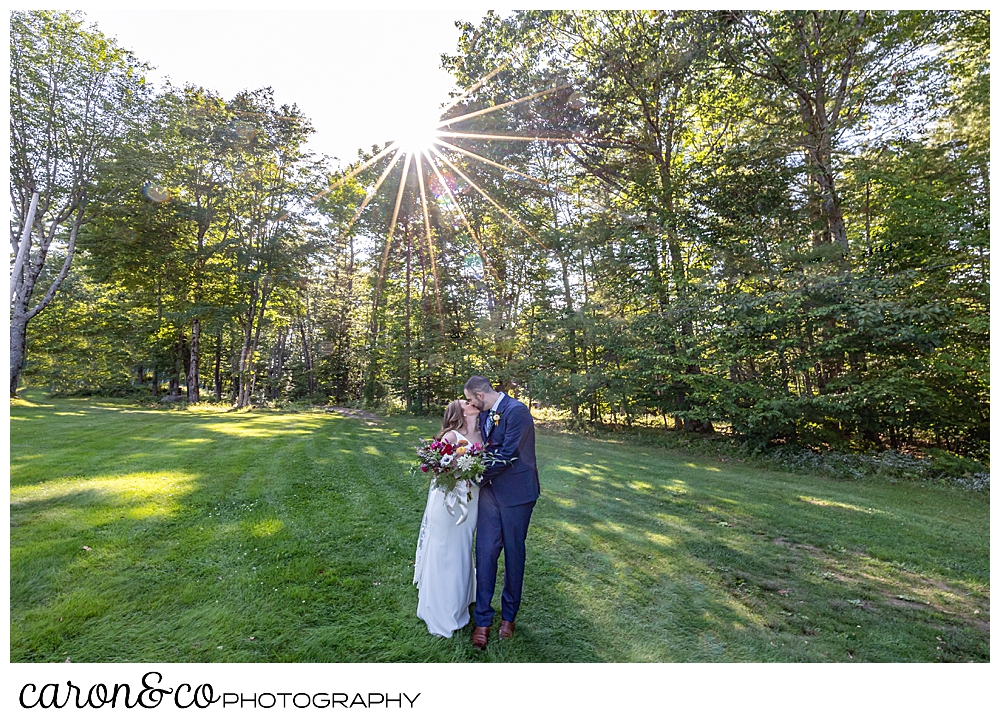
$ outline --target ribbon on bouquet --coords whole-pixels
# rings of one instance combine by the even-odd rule
[[[461,513],[459,518],[456,522],[456,526],[462,524],[467,518],[469,513],[468,504],[470,488],[468,480],[461,480],[456,483],[454,488],[445,494],[445,505],[447,510],[452,516],[456,516],[456,507]]]
[[[459,518],[456,522],[456,526],[461,524],[467,519],[469,512],[468,507],[468,503],[471,497],[471,487],[472,481],[468,480],[458,480],[454,488],[449,491],[443,491],[445,496],[445,505],[447,510],[452,516],[456,516],[456,510],[460,511]],[[481,475],[475,481],[476,485],[482,481]],[[432,481],[432,485],[436,483],[436,477]]]

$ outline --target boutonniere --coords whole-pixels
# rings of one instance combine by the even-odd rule
[[[490,418],[494,426],[498,425],[499,422],[502,416],[502,412],[494,410],[490,412]]]

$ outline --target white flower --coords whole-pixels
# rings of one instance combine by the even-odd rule
[[[465,455],[458,458],[456,464],[459,469],[463,471],[467,471],[473,467],[475,460],[471,455]]]
[[[454,458],[453,455],[447,454],[441,457],[440,464],[442,467],[446,467],[450,465]]]

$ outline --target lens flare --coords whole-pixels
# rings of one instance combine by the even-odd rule
[[[567,192],[557,185],[457,145],[460,141],[515,141],[566,144],[595,143],[594,139],[583,140],[581,136],[565,137],[474,132],[461,123],[570,88],[569,84],[556,85],[522,97],[483,108],[458,110],[453,117],[445,117],[503,69],[506,62],[487,75],[441,109],[433,113],[413,108],[401,108],[397,114],[398,134],[382,151],[343,175],[313,198],[317,200],[393,153],[374,186],[368,192],[343,233],[348,234],[399,162],[403,162],[394,204],[374,284],[374,300],[371,319],[372,345],[380,331],[379,314],[390,254],[393,250],[396,227],[408,187],[411,199],[407,206],[412,211],[417,201],[423,228],[423,240],[428,256],[441,334],[445,333],[438,256],[441,252],[440,268],[445,270],[444,245],[436,246],[430,204],[438,210],[439,228],[464,226],[478,253],[461,252],[454,260],[469,278],[480,284],[486,276],[498,284],[499,277],[459,198],[468,204],[475,204],[481,197],[545,251],[551,251],[536,234],[492,197],[449,158],[448,154],[513,174],[537,184],[549,194]],[[575,92],[570,94],[567,103],[573,110],[582,108],[583,96]],[[409,178],[411,166],[417,176],[415,185]]]
[[[142,194],[151,201],[155,203],[162,203],[170,199],[170,194],[168,189],[164,186],[152,183],[153,182],[148,182],[142,186]]]

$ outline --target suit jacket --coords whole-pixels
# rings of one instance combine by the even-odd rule
[[[535,437],[533,420],[529,410],[524,404],[505,395],[497,410],[500,414],[500,419],[487,437],[486,423],[491,411],[481,412],[478,420],[481,434],[487,446],[487,451],[495,457],[496,461],[487,465],[483,485],[490,484],[499,506],[513,506],[534,502],[540,496],[540,486],[535,455]]]

